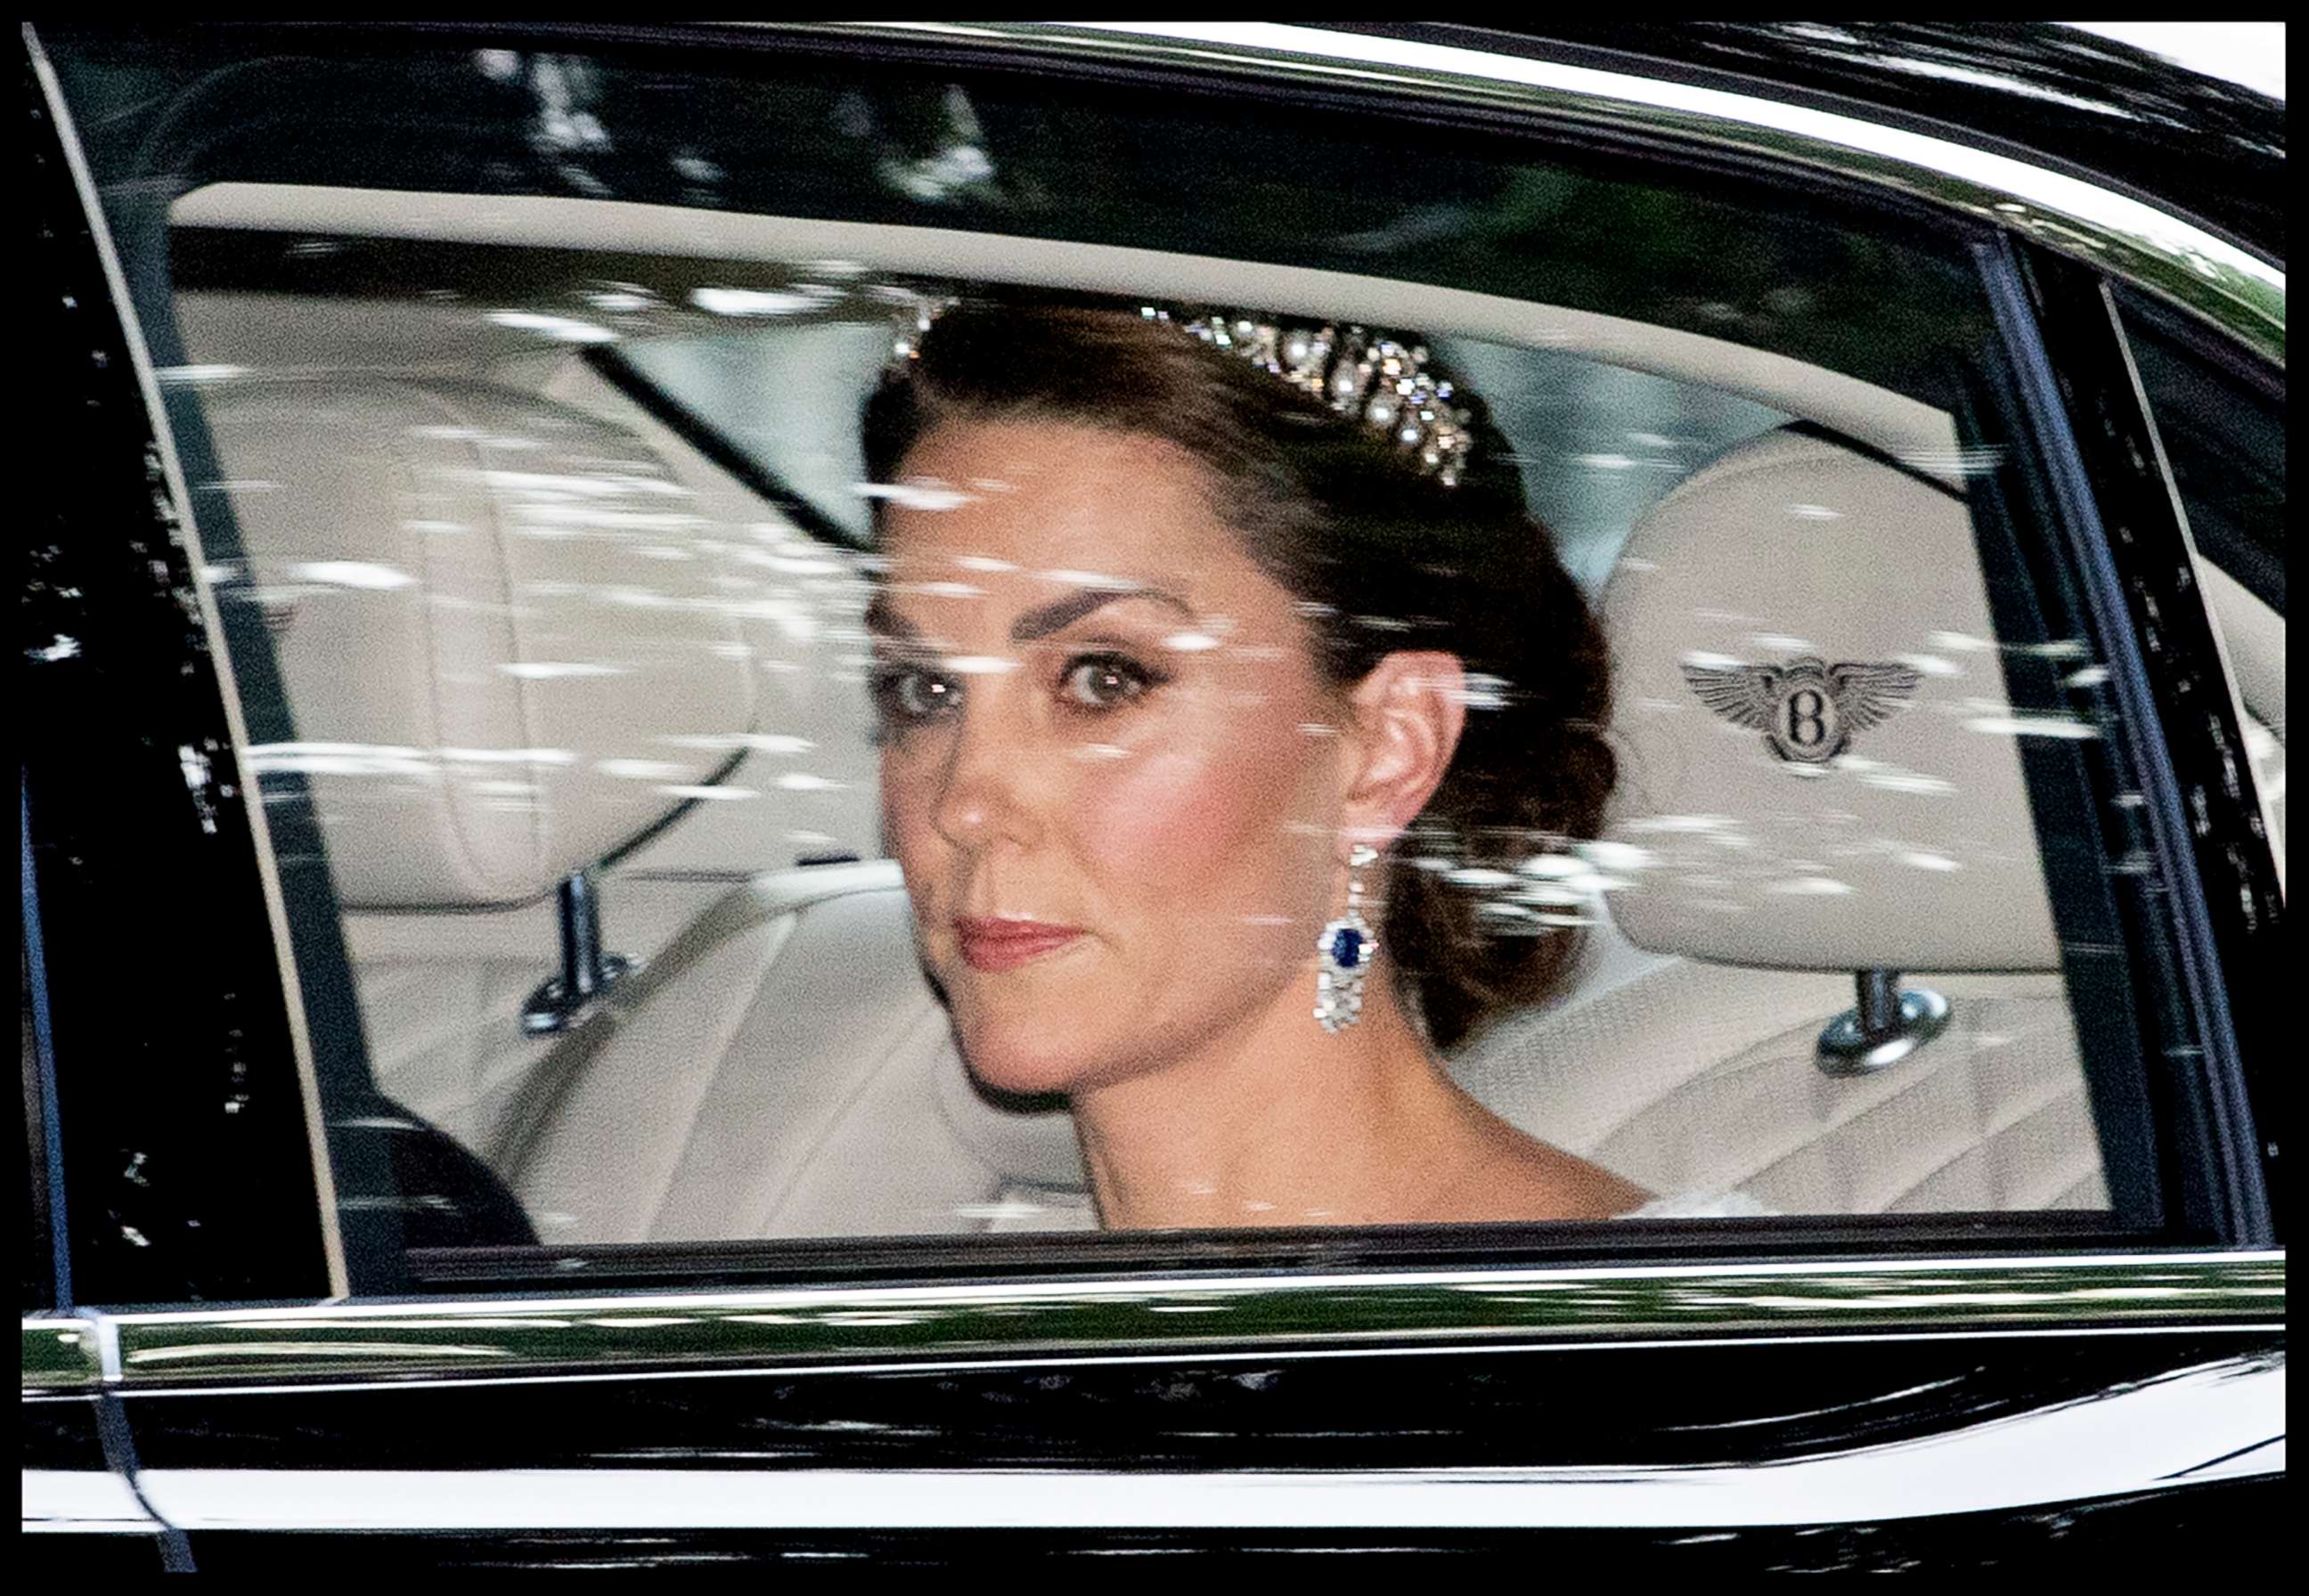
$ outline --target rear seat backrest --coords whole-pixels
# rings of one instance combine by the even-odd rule
[[[507,1005],[554,955],[549,913],[505,913],[652,830],[708,781],[757,728],[746,621],[791,629],[813,620],[807,600],[730,599],[729,571],[701,531],[722,531],[648,444],[616,424],[549,399],[474,382],[401,375],[238,382],[208,392],[205,409],[242,533],[247,582],[272,626],[298,742],[256,751],[258,768],[294,766],[310,781],[328,844],[382,1089],[454,1132],[508,1178],[548,1242],[952,1230],[991,1223],[995,1194],[1014,1177],[1080,1189],[1079,1156],[1064,1111],[1012,1112],[982,1099],[956,1057],[944,1014],[914,964],[904,892],[888,864],[772,873],[749,887],[694,886],[698,910],[579,1032],[541,1041],[523,1037]],[[428,1070],[439,1033],[480,1036],[480,1066]],[[785,534],[739,552],[740,572],[803,565]]]
[[[1628,885],[1612,898],[1618,926],[1639,947],[1726,963],[1794,970],[2057,971],[2058,951],[1994,630],[1966,505],[1950,489],[1804,432],[1782,432],[1744,446],[1698,473],[1654,507],[1630,537],[1604,602],[1613,643],[1621,772],[1608,824]],[[1764,722],[1777,720],[1846,752],[1818,762],[1782,756]],[[1806,659],[1826,669],[1890,667],[1877,688],[1799,684]],[[1749,725],[1708,703],[1709,694],[1741,694]],[[1778,694],[1731,670],[1786,672]]]
[[[271,627],[298,741],[254,750],[257,770],[294,768],[308,780],[325,834],[377,1086],[487,1159],[497,1158],[507,1109],[549,1047],[521,1026],[524,999],[558,965],[554,884],[656,827],[713,778],[752,734],[757,694],[744,610],[715,552],[738,529],[708,514],[643,438],[568,406],[492,384],[411,375],[237,380],[203,390],[203,406],[240,531],[246,573],[221,591],[255,599]],[[645,956],[723,888],[652,882],[612,895],[606,918],[615,951]],[[776,794],[742,807],[785,813]]]
[[[542,1091],[523,1112],[532,1130],[509,1159],[507,1173],[547,1241],[620,1242],[938,1233],[986,1228],[1025,1205],[1001,1194],[1014,1186],[1079,1194],[1084,1183],[1071,1122],[1062,1109],[1019,1109],[991,1102],[973,1083],[957,1054],[946,1014],[916,963],[908,901],[895,864],[878,862],[774,872],[731,893],[617,996],[602,1027],[539,1080]]]
[[[735,618],[716,604],[710,562],[674,556],[691,515],[686,490],[638,439],[568,408],[481,384],[406,378],[344,378],[229,384],[209,393],[205,410],[231,490],[252,584],[272,629],[298,743],[254,751],[257,769],[295,767],[311,782],[340,898],[349,910],[447,910],[525,902],[659,822],[730,758],[730,738],[754,729],[755,686]]]
[[[1617,933],[1673,961],[1598,998],[1513,1020],[1479,1040],[1457,1065],[1461,1082],[1516,1123],[1660,1191],[1739,1186],[1789,1212],[2101,1205],[2105,1197],[2016,736],[2029,724],[2010,704],[1967,507],[1949,488],[1801,429],[1746,444],[1694,476],[1651,510],[1632,533],[1604,602],[1617,676],[1614,728],[1623,763],[1599,863],[1619,884],[1606,895]],[[1948,1030],[1876,1075],[1832,1078],[1817,1066],[1814,1039],[1854,998],[1854,971],[1908,971],[1951,1000]],[[1872,694],[1836,693],[1845,665],[1877,667]],[[1790,705],[1801,675],[1820,696]]]

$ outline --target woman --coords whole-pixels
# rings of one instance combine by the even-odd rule
[[[1605,650],[1589,608],[1524,509],[1513,466],[1415,351],[1367,339],[1047,303],[957,307],[933,324],[869,403],[865,431],[883,565],[870,612],[886,840],[907,880],[923,962],[943,990],[973,1074],[999,1091],[1066,1095],[1105,1229],[1603,1218],[1639,1210],[1646,1191],[1509,1126],[1456,1087],[1437,1057],[1499,1013],[1547,996],[1565,971],[1570,933],[1504,935],[1469,881],[1594,832],[1613,779]]]

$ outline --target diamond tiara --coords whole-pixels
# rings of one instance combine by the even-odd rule
[[[1353,416],[1414,457],[1420,470],[1447,487],[1457,486],[1473,448],[1472,412],[1456,402],[1458,389],[1430,369],[1429,349],[1360,325],[1289,326],[1241,314],[1213,313],[1175,324],[1206,344],[1226,350],[1323,401],[1336,412]],[[1174,322],[1171,312],[1143,306],[1141,315],[1154,321]]]
[[[1142,305],[1142,318],[1177,326],[1203,342],[1257,366],[1386,437],[1412,459],[1419,470],[1448,487],[1457,486],[1473,449],[1472,412],[1457,401],[1462,392],[1431,368],[1428,349],[1360,325],[1290,325],[1240,312],[1176,315],[1169,309]],[[917,354],[920,339],[954,299],[918,306],[906,317],[894,342],[894,360],[902,365]]]

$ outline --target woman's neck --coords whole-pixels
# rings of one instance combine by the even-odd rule
[[[1487,1155],[1492,1119],[1449,1080],[1397,1003],[1383,974],[1374,972],[1359,1025],[1328,1035],[1312,1021],[1296,988],[1241,1027],[1156,1071],[1076,1094],[1074,1113],[1102,1221],[1109,1229],[1410,1222],[1431,1216],[1440,1194],[1458,1185],[1472,1161]]]

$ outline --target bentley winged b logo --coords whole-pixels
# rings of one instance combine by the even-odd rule
[[[1774,754],[1782,760],[1804,764],[1822,764],[1847,750],[1854,733],[1881,724],[1902,707],[1922,682],[1919,671],[1893,663],[1826,663],[1816,656],[1804,656],[1779,665],[1681,666],[1685,679],[1702,702],[1733,724],[1762,732]]]

